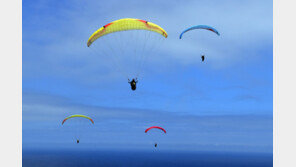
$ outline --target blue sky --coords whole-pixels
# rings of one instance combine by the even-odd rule
[[[87,130],[86,136],[79,148],[92,149],[151,149],[151,145],[144,131],[146,127],[154,125],[163,126],[168,132],[167,136],[158,138],[163,150],[228,151],[272,152],[273,72],[273,10],[272,1],[216,1],[151,1],[65,1],[33,1],[25,0],[23,4],[23,149],[73,148],[77,146],[73,144],[70,131],[66,133],[60,123],[66,116],[79,113],[88,115],[94,118],[96,126]],[[125,78],[112,65],[109,60],[99,55],[94,55],[86,45],[87,39],[95,30],[108,23],[121,18],[137,18],[147,20],[159,25],[167,31],[168,36],[154,52],[156,56],[151,56],[143,68],[143,73],[139,80],[137,91],[132,92]],[[186,27],[202,24],[214,26],[220,33],[220,38],[208,32],[188,32],[181,41],[178,36]],[[200,57],[202,53],[206,54],[206,63],[200,63]],[[127,64],[129,59],[120,59]]]

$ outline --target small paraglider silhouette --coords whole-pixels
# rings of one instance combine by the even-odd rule
[[[131,88],[134,92],[136,89],[136,85],[138,81],[136,77],[136,79],[133,78],[131,82],[128,78],[128,82],[131,86]]]
[[[166,130],[164,128],[157,126],[154,126],[147,128],[145,131],[146,134],[149,130],[154,129],[158,129],[164,132],[164,134],[166,134]],[[155,149],[156,148],[158,144],[156,142],[154,145]]]
[[[206,30],[210,31],[214,33],[218,36],[220,36],[220,33],[214,28],[210,26],[206,25],[195,25],[197,26],[193,26],[186,29],[180,34],[179,39],[182,39],[183,35],[188,32],[194,30]],[[204,62],[205,59],[205,55],[201,55],[202,62]]]
[[[94,124],[94,123],[93,119],[87,116],[78,114],[74,114],[74,115],[69,116],[65,118],[62,122],[62,124],[63,126],[66,121],[69,122],[66,120],[72,119],[77,120],[75,119],[82,118],[88,120],[93,124]],[[79,144],[80,140],[79,142],[79,137],[76,138],[76,143]]]
[[[205,59],[205,56],[203,55],[201,57],[203,63]]]

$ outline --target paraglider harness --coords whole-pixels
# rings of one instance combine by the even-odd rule
[[[136,83],[138,82],[137,77],[136,79],[132,79],[132,80],[131,82],[128,78],[128,83],[130,83],[131,87],[131,88],[134,92],[136,89]]]
[[[205,56],[203,55],[201,56],[202,62],[204,62]]]

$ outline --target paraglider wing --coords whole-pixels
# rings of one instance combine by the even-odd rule
[[[63,125],[65,121],[71,118],[80,117],[88,119],[94,124],[94,121],[89,117],[88,116],[75,114],[76,115],[72,115],[68,117],[63,120],[62,125]]]
[[[150,130],[155,128],[158,129],[162,130],[165,134],[166,132],[167,131],[163,128],[158,126],[153,126],[148,128],[145,130],[145,134],[146,133]]]
[[[127,18],[123,19],[120,19],[107,24],[96,31],[91,35],[87,43],[88,48],[96,39],[97,39],[105,35],[116,32],[120,31],[137,30],[144,30],[153,31],[160,34],[166,38],[167,38],[167,34],[165,30],[159,26],[153,23],[143,20],[131,18]]]
[[[198,26],[193,26],[185,30],[181,33],[179,38],[181,39],[184,33],[185,33],[192,30],[197,29],[205,29],[211,31],[215,33],[219,36],[220,36],[220,34],[215,28],[205,25],[196,25]]]

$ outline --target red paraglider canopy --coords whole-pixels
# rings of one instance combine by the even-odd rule
[[[145,131],[146,134],[150,129],[152,129],[156,128],[162,130],[165,134],[166,132],[167,131],[163,128],[158,126],[154,126],[147,128]]]

